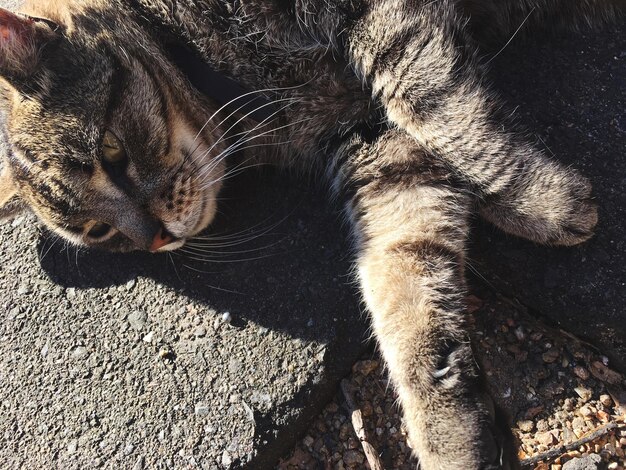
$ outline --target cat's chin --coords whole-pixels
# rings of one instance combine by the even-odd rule
[[[150,250],[150,252],[155,253],[159,253],[171,251],[174,251],[184,246],[188,239],[182,238],[181,239],[177,239],[168,244],[165,245],[155,250]]]
[[[196,223],[194,227],[187,236],[187,238],[197,235],[209,227],[209,226],[213,221],[217,212],[217,204],[216,200],[217,190],[215,193],[210,195],[202,203],[201,211],[200,212],[201,214]]]

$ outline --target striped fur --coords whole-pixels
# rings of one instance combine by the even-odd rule
[[[165,249],[175,249],[212,222],[223,177],[228,177],[227,163],[235,152],[245,164],[267,163],[325,173],[334,191],[344,197],[355,241],[357,273],[376,334],[404,409],[410,440],[423,469],[477,469],[516,468],[516,459],[504,421],[483,388],[469,344],[465,322],[463,270],[470,212],[477,206],[484,217],[504,230],[542,243],[572,245],[590,238],[597,218],[586,179],[557,164],[519,136],[494,94],[484,84],[484,66],[479,62],[478,41],[505,41],[522,24],[573,26],[603,22],[621,15],[625,0],[348,0],[217,0],[180,2],[173,0],[40,0],[28,4],[22,17],[0,10],[1,100],[9,146],[0,180],[0,218],[10,217],[27,206],[53,231],[74,243],[114,250],[148,249],[163,230],[179,238]],[[271,119],[256,123],[238,110],[239,101],[225,111],[196,90],[170,58],[170,44],[185,47],[207,64],[272,99]],[[115,132],[130,158],[121,174],[106,168],[101,144],[105,130]],[[103,239],[91,239],[89,233],[97,221],[114,227]]]

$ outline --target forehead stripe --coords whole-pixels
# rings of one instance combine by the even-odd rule
[[[72,212],[72,206],[76,203],[76,198],[69,188],[54,178],[46,178],[45,174],[32,172],[33,165],[26,165],[19,160],[12,169],[16,178],[20,181],[31,187],[34,195],[48,206],[57,210],[64,214],[68,214]],[[49,185],[50,181],[54,186]],[[45,177],[49,182],[44,179]]]
[[[20,151],[19,153],[14,152],[10,152],[9,157],[12,161],[17,161],[23,158],[32,164],[36,162],[35,158],[30,150],[23,148],[20,144],[14,143],[11,145],[16,149]]]
[[[112,63],[112,71],[108,81],[109,91],[109,98],[105,108],[104,119],[108,122],[114,110],[118,105],[121,99],[122,91],[126,85],[129,72],[122,64],[122,63],[109,47],[105,44],[104,48],[107,56]]]

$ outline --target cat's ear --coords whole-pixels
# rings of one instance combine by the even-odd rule
[[[44,47],[60,37],[60,29],[58,25],[50,20],[12,13],[6,9],[0,8],[0,75],[10,82],[19,81],[26,79],[35,73],[39,67]]]
[[[12,175],[6,167],[0,172],[0,222],[6,220],[14,218],[25,211],[25,206],[19,195]]]

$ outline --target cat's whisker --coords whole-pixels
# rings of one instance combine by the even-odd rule
[[[206,150],[200,158],[203,158],[207,155],[221,142],[231,137],[227,134],[240,122],[248,115],[244,115],[238,120],[221,135],[220,138],[215,141],[208,150]],[[268,121],[288,107],[291,103],[287,104],[273,113],[251,129],[249,131],[245,132],[244,137],[260,127],[268,124]],[[222,161],[217,158],[214,161],[200,172],[200,175],[205,174],[209,174]],[[249,113],[248,114],[254,112],[254,110]],[[261,108],[260,106],[257,110]]]
[[[212,248],[221,248],[219,249],[227,248],[244,244],[260,238],[268,234],[280,224],[284,219],[274,225],[267,228],[259,233],[255,233],[243,238],[229,240],[225,239],[221,241],[210,237],[193,237],[186,245],[192,245],[196,244],[198,245],[203,244],[203,246],[209,246]]]
[[[226,241],[222,241],[214,240],[209,237],[205,239],[193,238],[187,242],[186,246],[199,246],[222,249],[242,245],[248,243],[252,241],[260,238],[269,234],[271,229],[266,230],[261,233],[252,234],[245,238],[238,240]]]
[[[177,252],[185,253],[186,257],[193,260],[207,262],[222,264],[227,264],[236,263],[247,262],[270,258],[277,255],[276,253],[270,254],[254,257],[247,258],[226,260],[220,259],[214,259],[210,257],[206,256],[202,256],[198,254],[185,249],[186,248],[180,248]]]
[[[304,83],[298,85],[287,87],[269,87],[264,89],[256,90],[251,91],[238,96],[230,100],[224,104],[213,113],[208,119],[195,136],[194,141],[197,140],[204,130],[214,117],[227,107],[237,101],[251,95],[257,94],[274,93],[295,90],[306,86],[314,81],[315,77],[312,77],[311,79]]]
[[[266,142],[241,147],[245,144],[255,139],[260,138],[277,130],[288,127],[290,125],[285,125],[253,136],[246,139],[242,139],[232,144],[215,157],[214,161],[205,169],[197,174],[195,178],[199,180],[203,191],[217,182],[229,177],[229,173],[233,173],[234,169],[229,169],[226,173],[215,180],[210,180],[206,185],[206,181],[218,165],[232,154],[253,148],[287,145],[293,141]],[[247,157],[240,165],[246,163],[255,157]],[[259,163],[259,165],[265,165],[265,163]],[[292,124],[299,124],[297,122]]]
[[[268,166],[271,164],[264,162],[259,162],[247,165],[245,165],[256,157],[251,156],[234,167],[228,169],[225,173],[215,180],[211,180],[206,184],[200,187],[202,190],[206,189],[217,183],[231,178],[244,172],[245,170],[256,167]],[[258,147],[265,147],[280,144],[267,143],[265,144],[260,144],[248,146],[240,149],[236,149],[232,152],[224,154],[222,159],[226,158],[236,152]]]
[[[184,282],[178,271],[176,267],[176,264],[173,257],[172,252],[167,252],[167,258],[171,263],[175,273],[178,279],[182,282]]]
[[[271,219],[271,216],[270,216],[252,226],[230,234],[218,233],[208,236],[196,236],[191,239],[194,240],[209,240],[224,241],[228,242],[243,239],[251,236],[251,232],[256,230]],[[259,229],[262,231],[261,235],[262,235],[275,228],[285,221],[290,214],[283,216],[280,220],[264,228]]]
[[[203,286],[212,289],[219,291],[224,292],[241,295],[247,295],[241,292],[223,288],[209,284],[203,282]],[[203,274],[218,274],[218,272],[206,271],[195,268],[187,264],[183,264],[183,267],[195,272]],[[187,257],[177,252],[172,252],[172,255],[181,256],[179,257],[187,258]]]
[[[309,117],[275,128],[269,130],[253,136],[242,140],[235,143],[228,148],[224,150],[221,154],[216,157],[215,162],[216,162],[213,166],[213,168],[234,151],[240,149],[237,147],[253,140],[259,138],[276,131],[281,130],[306,122],[310,121],[312,118]],[[210,171],[207,173],[210,174]]]
[[[288,97],[266,103],[248,112],[242,116],[224,132],[216,142],[214,142],[209,151],[213,149],[219,142],[223,140],[225,136],[243,120],[256,112],[261,110],[266,107],[282,102],[288,102],[288,104],[276,112],[272,113],[269,117],[276,115],[279,112],[285,109],[296,99]],[[239,112],[239,111],[250,103],[249,101],[232,112],[212,129],[211,133],[215,132],[215,130],[223,124],[231,117]],[[201,142],[199,142],[192,151],[191,154],[195,153],[201,144]],[[199,138],[196,135],[194,142]],[[265,118],[262,122],[264,122],[269,118]]]
[[[44,244],[41,251],[39,255],[40,262],[44,262],[42,261],[44,260],[51,250],[59,240],[60,238],[56,237],[53,237],[53,240],[49,247],[46,249],[45,254],[43,251],[45,248],[50,238],[46,238]]]
[[[215,247],[211,245],[206,245],[195,243],[188,243],[184,246],[191,251],[204,254],[205,253],[213,254],[224,257],[229,255],[251,253],[262,251],[273,247],[281,243],[281,240],[262,246],[248,249],[240,250],[227,250],[215,251],[210,249]]]
[[[276,117],[279,113],[288,108],[293,100],[289,98],[277,101],[278,102],[282,102],[287,101],[288,103],[275,111],[261,121],[250,130],[235,134],[229,136],[229,132],[233,130],[239,123],[251,114],[270,104],[269,102],[251,111],[237,120],[234,124],[230,126],[227,130],[223,132],[219,139],[204,153],[207,154],[219,143],[227,139],[241,135],[245,136],[254,131],[270,123],[274,117]]]

